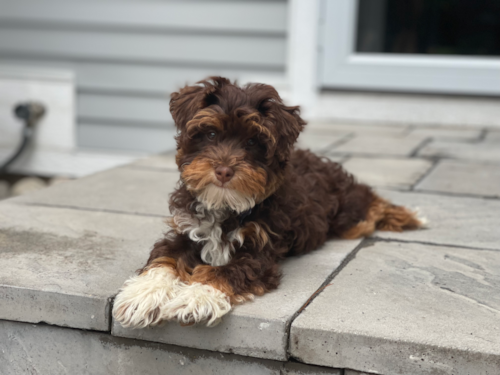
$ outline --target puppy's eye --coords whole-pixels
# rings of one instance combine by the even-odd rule
[[[247,145],[247,146],[251,147],[255,145],[256,145],[257,142],[256,142],[255,138],[250,138],[249,140],[248,138]]]
[[[217,134],[215,131],[209,131],[206,135],[209,140],[214,140]]]

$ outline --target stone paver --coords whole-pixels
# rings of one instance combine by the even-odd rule
[[[282,375],[345,375],[342,370],[324,367],[314,366],[293,362],[288,362],[284,364]]]
[[[475,195],[500,198],[500,164],[484,164],[469,162],[463,162],[448,160],[442,160],[431,173],[416,186],[416,190],[428,191],[445,193]]]
[[[448,374],[497,374],[500,364],[500,252],[411,244],[378,242],[373,246],[361,249],[355,257],[318,296],[292,324],[290,353],[301,361],[313,364],[393,375]]]
[[[124,167],[114,169],[71,182],[54,186],[50,189],[45,189],[29,195],[16,198],[13,202],[63,206],[97,210],[104,210],[143,214],[169,216],[168,203],[169,195],[173,190],[179,178],[178,172],[172,172],[156,170],[129,168]]]
[[[350,124],[315,121],[310,121],[305,128],[309,131],[320,134],[335,134],[339,135],[358,134],[366,135],[389,136],[402,136],[408,133],[410,127],[397,125],[393,126],[389,126],[376,124],[371,124],[367,125],[363,124]]]
[[[197,350],[114,337],[107,334],[47,326],[0,321],[0,371],[1,375],[42,374],[52,375],[61,374],[90,375],[156,375],[161,374],[184,375],[200,374],[213,375],[280,375],[283,365],[279,362]]]
[[[287,327],[293,316],[310,297],[351,252],[360,241],[331,241],[321,249],[301,257],[294,257],[286,260],[283,265],[283,277],[282,282],[278,289],[261,297],[257,297],[254,302],[248,303],[238,306],[229,314],[225,316],[220,324],[214,328],[207,328],[203,326],[181,327],[174,322],[158,328],[137,330],[125,329],[115,322],[112,331],[113,335],[216,351],[227,352],[249,356],[281,360],[287,360],[287,342],[288,338]]]
[[[337,135],[319,134],[314,134],[316,133],[306,131],[299,136],[298,141],[296,147],[303,149],[309,149],[314,152],[322,153],[328,150],[335,144],[346,137],[342,135],[336,136]]]
[[[491,142],[495,142],[500,143],[500,131],[488,131],[486,135],[485,140]]]
[[[360,134],[346,142],[332,149],[329,154],[344,154],[367,155],[394,156],[410,156],[426,139],[418,136],[414,137],[384,136]]]
[[[9,191],[9,185],[7,182],[3,181],[0,180],[0,200],[8,198],[10,192]]]
[[[345,370],[344,371],[344,375],[373,375],[365,372],[360,372],[353,370],[347,369]]]
[[[159,154],[140,159],[128,165],[127,167],[139,167],[156,169],[172,171],[178,171],[177,165],[175,161],[175,153],[169,153],[167,154]]]
[[[437,127],[435,128],[420,127],[416,127],[407,134],[411,137],[418,136],[428,138],[443,140],[451,140],[470,141],[477,140],[480,138],[482,131],[481,129],[468,129],[446,128]]]
[[[284,276],[280,289],[235,308],[217,327],[181,327],[174,323],[145,330],[126,330],[110,320],[112,299],[125,279],[144,263],[154,242],[166,230],[161,218],[168,215],[168,197],[179,177],[173,154],[155,155],[115,169],[0,203],[0,319],[72,327],[112,333],[88,332],[52,326],[0,321],[0,373],[155,373],[271,374],[420,375],[500,374],[500,230],[500,131],[491,130],[483,137],[482,129],[454,129],[447,127],[422,127],[312,123],[306,128],[297,147],[308,148],[341,162],[362,181],[376,187],[378,192],[395,203],[419,208],[429,220],[429,229],[399,233],[378,231],[374,236],[375,245],[361,249],[303,312],[301,308],[355,249],[360,241],[335,241],[309,255],[287,259],[283,266]],[[291,353],[296,358],[285,363]]]
[[[386,190],[379,190],[380,194],[395,203],[412,208],[419,208],[422,216],[426,217],[429,222],[427,229],[399,233],[395,232],[377,232],[376,236],[388,239],[395,239],[405,241],[415,241],[459,246],[479,248],[500,250],[500,214],[500,201],[476,198],[454,197],[422,193],[404,193]]]
[[[490,141],[485,141],[472,143],[439,141],[432,141],[420,150],[418,154],[420,156],[438,158],[447,158],[477,161],[489,161],[500,162],[500,142]]]
[[[150,248],[165,229],[160,218],[99,212],[72,210],[57,208],[16,205],[6,201],[0,205],[0,319],[5,319],[29,322],[45,322],[56,325],[95,330],[108,330],[110,325],[110,299],[114,296],[126,277],[135,271],[147,258]]]
[[[420,159],[402,159],[380,158],[367,158],[353,157],[343,163],[343,166],[361,182],[368,184],[375,187],[392,187],[402,189],[408,189],[414,185],[432,166],[431,161]]]

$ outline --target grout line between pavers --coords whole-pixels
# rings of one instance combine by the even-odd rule
[[[364,158],[375,159],[385,159],[408,160],[429,160],[434,158],[426,157],[427,156],[410,157],[406,154],[391,154],[375,153],[371,153],[353,152],[349,151],[341,152],[333,150],[330,150],[327,154],[323,155],[328,157],[333,156],[343,156],[348,155],[352,157]]]
[[[490,132],[486,129],[482,129],[478,138],[477,139],[478,142],[481,142],[485,140],[487,135]]]
[[[477,194],[458,193],[450,192],[446,192],[430,190],[421,189],[419,190],[411,190],[412,193],[417,193],[435,195],[451,197],[464,198],[472,198],[488,200],[500,200],[500,196],[479,195]]]
[[[327,153],[332,151],[336,148],[346,143],[356,137],[356,133],[354,132],[352,132],[347,134],[340,139],[336,141],[331,143],[325,150],[324,152]]]
[[[414,183],[409,186],[409,191],[414,191],[417,185],[419,184],[425,179],[435,170],[437,166],[440,162],[440,160],[436,159],[434,160],[432,160],[431,163],[432,163],[429,169],[418,178]]]
[[[372,186],[376,189],[380,189],[392,191],[402,193],[411,193],[429,195],[436,195],[445,197],[456,198],[469,198],[473,199],[494,200],[492,201],[500,200],[500,197],[494,196],[488,196],[473,194],[459,193],[445,192],[429,190],[411,190],[388,185],[386,186]]]
[[[426,146],[433,141],[433,138],[431,137],[426,137],[428,138],[424,138],[421,143],[416,146],[409,154],[408,157],[413,158],[417,157],[420,151]]]
[[[488,130],[484,128],[482,129],[481,130],[479,136],[475,139],[471,139],[469,143],[481,143],[485,141]]]
[[[359,251],[364,248],[372,246],[376,242],[371,238],[365,238],[361,240],[361,241],[341,263],[325,280],[321,285],[301,307],[295,312],[287,323],[285,333],[286,331],[286,346],[285,350],[287,359],[291,358],[290,353],[290,335],[291,327],[296,318],[307,308],[324,289],[326,289],[334,279],[356,256]]]
[[[381,242],[389,242],[406,243],[410,244],[412,243],[431,246],[438,247],[448,247],[452,248],[479,251],[492,251],[496,252],[500,251],[500,249],[483,248],[479,247],[465,246],[451,244],[441,243],[437,243],[425,241],[411,240],[407,240],[392,238],[385,238],[376,236],[372,236],[371,239],[373,239],[374,243]]]
[[[39,207],[43,207],[64,209],[68,209],[80,211],[96,212],[100,212],[126,215],[148,217],[164,218],[170,215],[149,214],[134,212],[116,210],[104,209],[98,209],[83,207],[67,205],[47,204],[43,203],[31,202],[23,202],[17,203],[13,202],[13,204],[19,205]]]

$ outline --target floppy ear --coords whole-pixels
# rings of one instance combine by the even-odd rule
[[[193,118],[197,111],[203,107],[205,94],[204,95],[205,88],[202,86],[186,86],[178,91],[171,94],[170,105],[170,111],[177,129],[181,131],[185,129],[187,122]]]
[[[286,106],[282,103],[274,103],[274,108],[271,112],[280,134],[279,135],[276,150],[276,154],[280,162],[286,162],[289,158],[294,145],[300,133],[303,129],[306,123],[300,116],[300,110],[299,106]]]
[[[230,84],[230,82],[227,78],[213,76],[198,82],[196,85],[186,86],[178,91],[171,94],[170,106],[170,110],[176,126],[178,130],[182,131],[185,129],[186,125],[195,115],[199,110],[217,102],[216,92],[225,85]]]
[[[277,91],[271,86],[262,84],[251,84],[247,86],[247,92],[254,97],[254,105],[263,116],[268,128],[273,132],[276,142],[274,153],[280,163],[286,163],[290,156],[293,146],[306,123],[300,116],[300,110],[298,106],[286,106],[283,102]]]

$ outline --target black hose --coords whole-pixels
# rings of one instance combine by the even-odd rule
[[[32,138],[34,127],[35,125],[45,113],[45,107],[39,103],[31,102],[19,104],[14,108],[14,112],[17,118],[23,120],[24,124],[22,135],[22,140],[13,155],[8,158],[0,167],[0,174],[6,173],[9,166],[22,154],[29,144]]]

